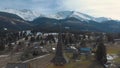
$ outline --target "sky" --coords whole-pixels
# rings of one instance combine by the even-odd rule
[[[76,11],[84,13],[97,17],[109,17],[115,19],[119,19],[120,21],[120,0],[0,0],[0,8],[6,8],[21,9],[30,9],[46,13],[54,13],[60,11],[65,11],[67,10],[70,11],[68,10],[72,11]]]

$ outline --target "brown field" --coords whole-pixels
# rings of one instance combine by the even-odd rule
[[[29,62],[26,62],[30,64],[31,68],[102,68],[101,65],[100,65],[95,61],[94,56],[90,56],[92,57],[86,59],[83,55],[80,60],[81,61],[75,61],[71,59],[71,54],[67,53],[64,55],[69,59],[69,63],[65,64],[67,65],[61,66],[54,66],[50,61],[53,57],[55,55],[51,54],[45,57],[39,59],[33,60]],[[107,46],[107,53],[110,54],[115,54],[119,55],[119,56],[119,57],[113,60],[117,63],[120,63],[120,56],[119,53],[120,55],[120,45],[119,44],[115,45],[117,44],[113,44],[109,45],[111,44],[107,45],[109,44],[105,45]],[[15,55],[11,57],[10,56],[6,57],[4,57],[0,58],[0,67],[5,67],[6,64],[9,63],[19,62],[17,58],[19,55]]]

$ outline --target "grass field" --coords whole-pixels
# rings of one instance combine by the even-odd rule
[[[102,68],[102,66],[97,63],[94,58],[94,56],[90,56],[89,58],[85,58],[85,56],[81,56],[81,58],[77,58],[80,60],[76,61],[72,59],[71,60],[72,54],[70,53],[66,53],[65,55],[69,60],[69,62],[64,66],[55,66],[52,64],[49,65],[48,68]]]
[[[67,53],[64,55],[70,60],[69,63],[68,63],[64,66],[54,66],[53,64],[49,65],[49,67],[47,68],[104,68],[96,62],[94,56],[92,56],[86,59],[85,56],[82,56],[80,60],[81,61],[74,61],[71,59],[72,55],[73,54]],[[120,47],[118,46],[113,46],[115,45],[111,46],[107,46],[107,54],[116,54],[116,55],[120,54]],[[114,59],[115,63],[120,63],[120,55],[118,58]]]
[[[119,54],[120,52],[120,47],[116,47],[112,46],[114,47],[108,47],[107,49],[107,53],[110,54]]]
[[[32,68],[43,68],[41,67],[46,68],[104,68],[102,66],[98,64],[95,60],[95,57],[94,56],[90,56],[87,58],[83,55],[84,56],[80,56],[82,57],[77,59],[79,59],[79,61],[76,61],[72,59],[72,53],[64,53],[65,57],[67,57],[69,61],[66,65],[62,66],[57,66],[53,65],[50,61],[54,56],[54,54],[50,54],[50,55],[45,57],[41,59],[34,60],[27,63],[30,63]],[[118,55],[119,54],[120,55],[120,46],[107,46],[107,54],[117,54]],[[1,68],[3,66],[8,62],[11,61],[6,59],[7,58],[0,58],[0,61],[3,62],[3,63],[1,65],[0,63]],[[114,59],[115,63],[120,63],[120,56],[118,58]],[[4,63],[4,62],[6,62],[6,63]]]
[[[120,63],[120,48],[119,44],[116,46],[114,45],[107,47],[107,53],[110,54],[115,54],[119,56],[115,59],[114,60],[115,63]]]

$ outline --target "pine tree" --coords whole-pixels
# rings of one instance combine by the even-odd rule
[[[99,43],[96,51],[96,60],[100,62],[101,64],[105,64],[107,62],[106,51],[106,47],[103,43]]]
[[[27,37],[26,35],[25,40],[28,40],[28,36]]]
[[[31,37],[30,40],[30,42],[34,42],[35,41],[35,37]]]
[[[5,48],[5,44],[4,46],[1,42],[0,49],[0,51],[3,51]]]

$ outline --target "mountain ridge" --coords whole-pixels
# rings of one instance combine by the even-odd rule
[[[89,20],[93,20],[99,22],[108,21],[109,20],[113,20],[111,18],[103,17],[96,17],[90,16],[90,15],[75,11],[60,11],[56,13],[50,14],[46,14],[36,11],[28,9],[19,9],[21,10],[16,9],[4,8],[5,9],[0,9],[0,11],[5,12],[11,13],[15,14],[19,16],[25,20],[29,21],[33,21],[35,19],[39,17],[45,17],[57,19],[59,20],[60,19],[64,19],[70,17],[74,17],[80,20],[88,21]]]
[[[88,31],[97,32],[101,32],[116,33],[120,33],[120,26],[119,28],[120,24],[120,21],[116,20],[108,19],[110,18],[101,17],[101,18],[97,18],[99,22],[98,22],[95,20],[96,18],[82,13],[73,11],[64,11],[66,12],[62,11],[64,12],[57,12],[59,13],[52,16],[54,17],[50,16],[40,16],[35,18],[34,20],[30,21],[24,19],[18,15],[14,13],[2,12],[0,12],[0,28],[7,28],[11,30],[26,30],[26,29],[30,30],[30,29],[42,31],[59,31],[59,26],[60,22],[62,26],[62,31],[66,31],[65,27],[69,27],[70,28],[66,30],[73,32],[71,31],[75,32]],[[29,11],[27,10],[23,10],[25,11],[21,11],[24,12]],[[102,19],[102,22],[101,20]]]
[[[24,20],[20,17],[15,14],[13,14],[5,12],[0,12],[0,30],[4,30],[2,29],[6,28],[11,31],[12,30],[13,31],[20,30],[24,30],[29,29],[32,25],[26,21]]]

